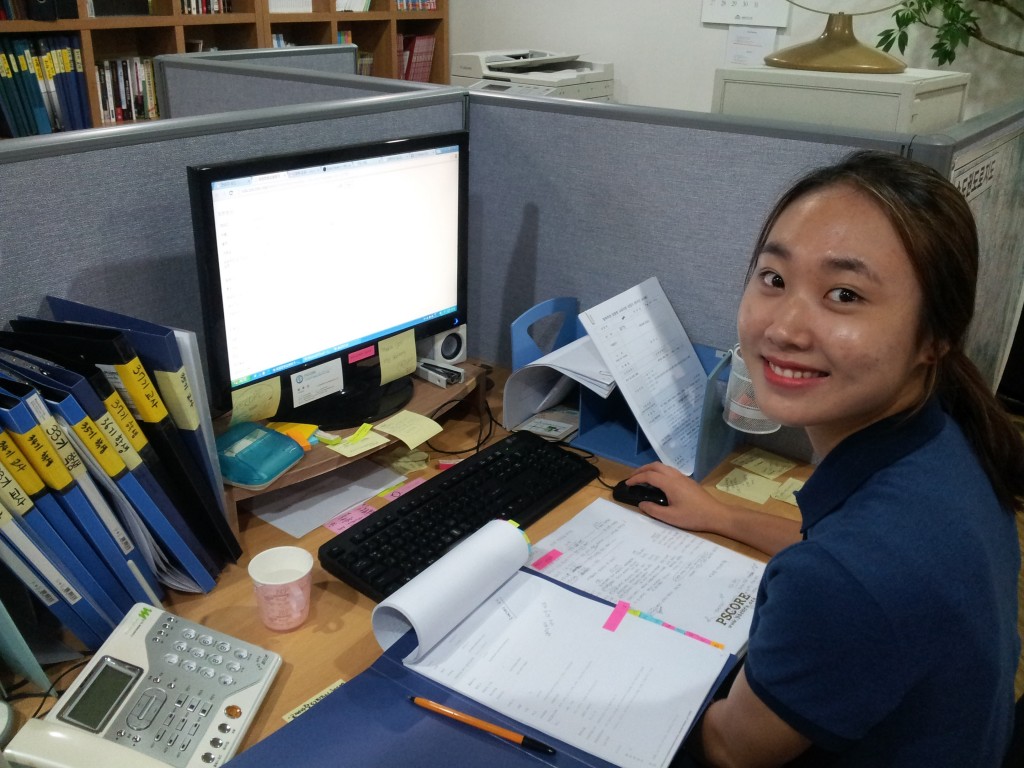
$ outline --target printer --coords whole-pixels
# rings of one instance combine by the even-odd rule
[[[544,96],[595,101],[611,101],[614,89],[613,64],[580,59],[580,55],[534,50],[502,50],[452,54],[451,63],[451,84],[459,85],[475,90],[522,95]]]

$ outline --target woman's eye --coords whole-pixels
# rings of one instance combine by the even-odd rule
[[[785,283],[782,277],[778,273],[768,270],[766,270],[761,273],[760,278],[765,285],[774,288],[785,288]]]
[[[833,300],[842,303],[849,303],[859,301],[861,297],[853,290],[846,288],[835,288],[828,293],[828,296]]]

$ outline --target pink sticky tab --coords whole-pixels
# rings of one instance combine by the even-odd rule
[[[426,478],[417,478],[395,488],[390,489],[385,493],[380,495],[390,500],[399,498],[413,489],[426,482]]]
[[[329,521],[324,526],[336,534],[342,532],[378,510],[374,507],[365,503],[349,509],[336,516]]]
[[[623,619],[629,613],[629,603],[624,601],[619,601],[602,628],[613,632],[617,630]]]
[[[559,558],[562,554],[558,549],[553,549],[531,564],[531,567],[536,570],[541,571],[554,561]]]
[[[372,344],[368,346],[350,353],[348,357],[348,361],[350,364],[372,357],[376,352],[375,345]]]

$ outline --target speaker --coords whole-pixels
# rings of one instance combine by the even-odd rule
[[[449,364],[456,364],[467,360],[466,345],[466,325],[462,324],[454,328],[424,339],[417,340],[417,355],[422,358],[434,359]]]

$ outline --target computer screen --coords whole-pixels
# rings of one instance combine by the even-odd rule
[[[188,174],[212,406],[219,413],[230,409],[232,392],[277,376],[282,392],[277,416],[336,429],[378,419],[401,408],[412,394],[409,376],[382,385],[378,351],[380,342],[408,330],[421,340],[466,323],[466,223],[468,139],[460,132],[188,168]]]

